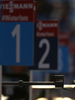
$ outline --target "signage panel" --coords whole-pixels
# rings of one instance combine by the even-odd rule
[[[75,54],[75,40],[74,42],[70,42],[69,44],[70,52],[71,54]]]
[[[59,74],[60,73],[64,74],[62,73],[68,73],[69,71],[69,34],[66,32],[60,32],[59,37],[59,42],[58,55],[58,68],[55,72],[54,70],[52,71],[53,70],[49,71],[44,71],[47,73],[53,74],[58,73]]]
[[[34,48],[34,61],[35,69],[37,66],[37,69],[52,69],[50,70],[54,69],[57,69],[58,61],[57,63],[58,55],[58,33],[59,25],[58,21],[54,20],[55,21],[37,21],[37,24],[35,32]]]
[[[34,62],[33,61],[34,56],[33,55],[33,50],[34,52],[33,45],[34,38],[33,17],[33,7],[34,9],[33,1],[21,0],[17,1],[13,0],[14,1],[1,1],[0,8],[1,17],[0,18],[0,64],[3,65],[25,65],[32,66]]]
[[[58,69],[57,73],[68,73],[69,71],[69,47],[65,46],[60,46],[59,49],[59,54],[58,65]]]
[[[59,37],[59,46],[69,46],[69,33],[67,32],[60,32]]]
[[[34,7],[33,2],[32,0],[25,0],[21,1],[23,0],[17,0],[19,1],[14,0],[12,1],[8,0],[6,1],[0,1],[0,11],[1,15],[0,13],[1,17],[0,20],[3,22],[9,22],[7,21],[11,22],[9,21],[13,22],[17,22],[15,21],[19,22],[17,21],[23,22],[26,21],[24,22],[28,21],[26,22],[30,21],[28,22],[33,21],[33,5]]]

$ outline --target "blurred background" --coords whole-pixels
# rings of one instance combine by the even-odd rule
[[[58,51],[58,70],[56,71],[46,71],[48,70],[40,71],[41,70],[36,71],[32,71],[32,81],[49,81],[50,79],[50,75],[53,74],[63,74],[64,76],[64,83],[67,84],[72,84],[74,79],[75,79],[75,0],[36,0],[37,2],[37,20],[59,20],[59,39],[58,46],[59,44]],[[75,100],[75,90],[70,90],[58,89],[44,90],[36,89],[32,89],[32,96],[31,100]],[[2,69],[2,81],[16,81],[20,80],[29,81],[30,79],[30,71],[29,71],[27,66],[3,66]],[[2,86],[2,93],[3,95],[8,97],[8,99],[6,98],[2,100],[29,100],[29,96],[30,92],[29,87],[25,87],[21,88],[17,86]],[[38,99],[39,98],[41,99]]]

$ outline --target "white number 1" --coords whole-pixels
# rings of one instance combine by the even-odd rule
[[[20,61],[20,24],[17,24],[13,31],[12,32],[12,33],[13,38],[16,34],[16,62],[19,63]]]

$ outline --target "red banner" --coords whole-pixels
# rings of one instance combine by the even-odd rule
[[[61,46],[65,46],[69,45],[69,33],[65,32],[60,32],[59,35],[59,45]]]
[[[75,54],[75,42],[71,42],[69,43],[70,53]]]
[[[24,1],[20,0],[17,1],[13,0],[14,1],[8,0],[10,1],[1,1],[0,6],[1,19],[0,20],[3,22],[16,22],[14,21],[20,22],[18,21],[23,22],[28,22],[33,21],[33,14],[34,4],[32,0],[22,0]]]
[[[37,21],[37,37],[57,37],[58,35],[58,33],[59,29],[58,31],[59,27],[58,21],[53,20],[55,21],[50,20],[52,21]]]

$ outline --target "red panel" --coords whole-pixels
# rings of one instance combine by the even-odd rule
[[[69,33],[65,32],[60,32],[59,37],[59,45],[61,46],[65,46],[69,45]]]
[[[75,54],[75,42],[70,42],[69,46],[70,48],[70,53]]]
[[[5,21],[8,22],[9,21],[13,22],[17,21],[18,23],[18,21],[22,22],[27,21],[33,21],[33,11],[34,5],[32,0],[29,1],[29,0],[28,1],[26,0],[21,1],[23,0],[14,1],[16,0],[10,1],[12,0],[8,1],[2,1],[0,6],[1,8],[1,13],[2,17],[1,21]]]
[[[52,21],[37,21],[37,37],[57,37],[58,35],[58,30],[59,32],[58,28],[59,30],[59,25],[58,21],[52,20],[54,21],[50,20]]]

